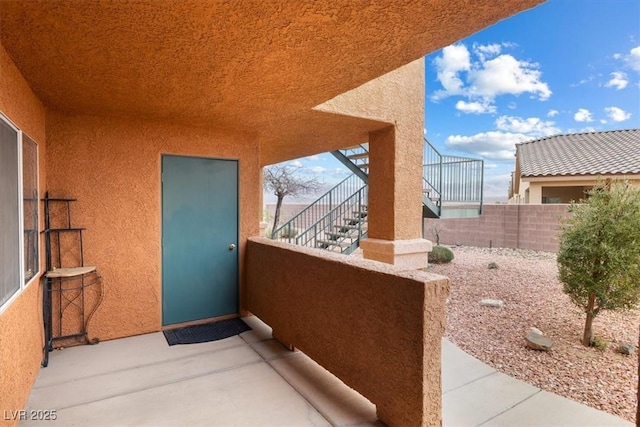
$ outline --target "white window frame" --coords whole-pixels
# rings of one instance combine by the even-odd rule
[[[41,263],[40,236],[40,208],[38,203],[38,230],[36,238],[39,246],[37,263],[38,269],[29,281],[25,283],[25,268],[24,227],[24,212],[23,165],[23,132],[16,124],[0,111],[0,119],[17,132],[18,156],[18,214],[19,224],[18,229],[19,272],[19,288],[0,307],[0,314],[2,314],[22,293],[28,287],[39,279],[42,268]],[[38,201],[40,196],[39,169],[39,158],[40,154],[38,144],[36,141],[30,138],[36,145],[36,188]]]

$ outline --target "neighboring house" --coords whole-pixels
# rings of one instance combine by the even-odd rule
[[[35,2],[31,1],[0,2],[0,393],[3,411],[23,409],[40,367],[43,344],[42,298],[44,269],[43,207],[33,203],[45,196],[74,198],[73,221],[84,228],[84,262],[99,267],[105,296],[89,325],[90,339],[106,340],[158,331],[167,326],[205,319],[254,313],[273,328],[275,338],[298,347],[376,404],[380,420],[397,426],[441,423],[440,339],[444,331],[444,306],[448,283],[445,278],[398,271],[424,266],[431,243],[421,238],[425,55],[534,5],[542,0],[428,2],[421,0],[399,2],[295,1],[194,1]],[[262,168],[269,164],[363,143],[370,145],[369,236],[363,257],[396,265],[365,262],[258,238],[262,214]],[[15,424],[5,418],[0,424]]]
[[[586,191],[593,187],[598,178],[625,179],[640,186],[640,129],[608,131],[558,135],[522,143],[516,145],[516,162],[509,189],[509,202],[517,204],[566,203],[583,199]]]

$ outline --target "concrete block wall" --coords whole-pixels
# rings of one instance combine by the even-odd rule
[[[435,242],[434,227],[442,228],[440,235],[440,244],[457,244],[481,247],[502,247],[554,252],[558,250],[558,242],[560,219],[568,214],[568,204],[541,204],[539,205],[485,205],[481,216],[477,218],[467,218],[425,219],[424,237]]]

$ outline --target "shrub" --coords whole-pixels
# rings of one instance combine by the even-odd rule
[[[433,249],[428,255],[428,263],[440,264],[447,263],[451,262],[454,258],[454,254],[449,248],[442,246],[437,245],[433,247]]]
[[[498,264],[494,262],[492,262],[488,264],[488,269],[498,269]]]
[[[296,229],[289,227],[288,228],[281,231],[279,235],[280,238],[284,238],[285,239],[290,238],[294,238],[298,233],[298,231]]]
[[[604,351],[606,350],[608,345],[607,342],[600,338],[596,336],[594,336],[592,341],[590,345],[600,351]]]

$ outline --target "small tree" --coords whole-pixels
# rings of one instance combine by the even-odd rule
[[[558,258],[559,276],[564,285],[563,290],[570,298],[572,302],[586,312],[586,318],[582,343],[586,346],[590,346],[594,338],[592,326],[593,319],[603,310],[613,310],[630,309],[636,306],[640,298],[640,189],[632,187],[627,181],[609,182],[599,181],[594,188],[587,193],[588,199],[583,203],[572,203],[570,207],[571,215],[563,221]]]
[[[290,164],[276,164],[264,168],[264,185],[266,189],[272,192],[277,198],[276,206],[271,234],[273,240],[276,236],[276,230],[279,223],[280,212],[283,200],[286,196],[296,197],[305,194],[314,193],[319,189],[321,185],[318,180],[314,177],[309,178],[296,175],[296,173],[300,168]]]

